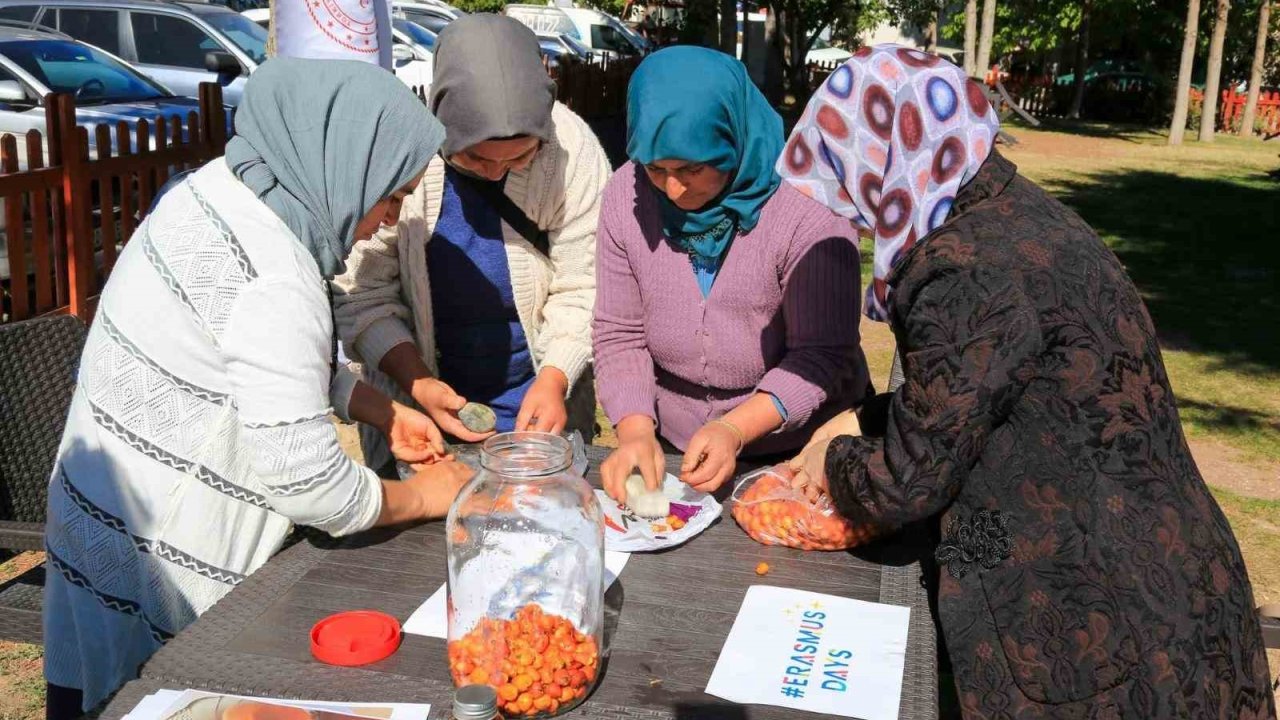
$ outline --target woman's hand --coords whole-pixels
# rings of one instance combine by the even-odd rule
[[[644,479],[647,490],[657,490],[662,486],[665,470],[665,457],[656,435],[656,430],[652,418],[635,414],[624,419],[618,423],[616,430],[619,440],[619,447],[605,459],[600,468],[603,487],[609,496],[621,503],[626,501],[625,481],[636,468]]]
[[[422,378],[413,383],[411,393],[414,399],[426,412],[439,429],[463,442],[473,443],[482,441],[495,433],[474,433],[466,428],[458,417],[458,413],[466,404],[466,399],[459,395],[447,384],[436,378]]]
[[[422,519],[439,519],[445,517],[458,493],[474,476],[474,471],[468,466],[459,462],[451,460],[424,466],[415,466],[416,473],[402,482],[415,490],[421,499],[422,504],[421,515]]]
[[[553,367],[544,367],[540,372],[527,392],[523,400],[515,422],[515,430],[520,431],[529,431],[559,433],[563,431],[567,423],[567,413],[565,400],[568,390],[568,379],[562,371]]]
[[[816,501],[820,495],[828,493],[828,481],[825,475],[825,462],[828,449],[832,440],[840,435],[836,435],[831,438],[813,441],[795,458],[788,463],[788,468],[794,473],[791,483],[792,487],[802,491],[810,501]]]
[[[743,435],[725,420],[708,422],[690,439],[681,467],[681,480],[699,492],[711,493],[716,491],[735,473],[737,457],[743,447]]]
[[[445,444],[442,434],[435,424],[424,414],[401,404],[393,402],[389,420],[381,429],[387,438],[390,450],[397,459],[410,463],[423,463],[436,461],[445,457]]]
[[[859,419],[855,411],[851,409],[837,415],[822,425],[814,434],[807,444],[805,449],[815,444],[828,441],[840,436],[858,436],[862,435]]]

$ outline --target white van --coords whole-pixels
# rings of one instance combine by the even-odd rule
[[[647,42],[628,28],[616,18],[600,11],[582,8],[569,8],[524,4],[510,4],[505,7],[504,14],[517,20],[539,33],[567,35],[577,40],[598,55],[611,56],[639,56],[647,51]]]
[[[649,43],[614,16],[597,10],[584,8],[568,8],[562,10],[573,22],[579,34],[579,41],[596,51],[601,51],[617,56],[637,56],[646,54]]]

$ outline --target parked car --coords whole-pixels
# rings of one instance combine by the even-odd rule
[[[95,129],[101,123],[113,128],[121,120],[134,127],[141,119],[153,120],[162,116],[180,118],[185,123],[190,113],[198,110],[198,102],[191,98],[177,97],[162,86],[111,54],[54,31],[15,27],[7,22],[0,24],[0,133],[11,133],[19,137],[19,170],[29,166],[21,137],[34,128],[45,136],[44,157],[48,159],[48,151],[44,97],[51,92],[73,94],[77,99],[76,123],[88,130],[90,158],[98,156],[99,150],[96,144]],[[0,280],[9,280],[8,245],[3,239],[5,228],[4,200],[0,198]],[[115,133],[111,138],[115,153]]]
[[[233,106],[238,104],[246,78],[266,57],[267,34],[261,27],[223,5],[201,2],[173,2],[161,0],[0,0],[0,18],[25,21],[59,30],[79,40],[119,56],[178,95],[195,96],[201,82],[215,82],[223,86],[224,101]]]
[[[397,76],[410,87],[429,88],[433,77],[433,55],[437,39],[436,34],[420,25],[403,18],[393,18],[393,60]]]
[[[570,36],[561,34],[547,33],[537,33],[541,55],[546,59],[549,66],[554,67],[565,61],[592,62],[595,57],[591,50]]]
[[[415,2],[394,2],[392,11],[438,35],[445,26],[466,13],[443,2],[433,2],[429,1]]]
[[[433,72],[433,56],[436,34],[401,17],[393,18],[393,61],[397,77],[410,87],[429,86]],[[269,9],[264,8],[244,11],[241,16],[256,24],[265,31],[269,24]]]

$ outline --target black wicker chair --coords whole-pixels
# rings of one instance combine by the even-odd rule
[[[87,332],[85,324],[73,316],[58,316],[0,325],[0,552],[42,550],[48,484],[76,381],[76,373]],[[39,643],[41,636],[41,600],[44,576],[44,567],[37,567],[0,587],[0,639]]]

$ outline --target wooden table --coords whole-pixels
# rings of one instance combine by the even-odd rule
[[[757,545],[738,528],[727,512],[719,522],[683,547],[663,553],[635,554],[606,596],[606,646],[610,654],[600,683],[588,701],[567,716],[573,718],[754,718],[760,720],[790,720],[815,716],[775,707],[733,705],[703,692],[748,586],[769,584],[912,607],[901,719],[934,720],[937,716],[937,681],[934,632],[918,564],[908,563],[914,551],[903,540],[880,544],[881,553],[900,557],[882,565],[847,553],[809,553]],[[444,524],[430,523],[413,528],[377,530],[341,541],[308,539],[282,552],[159,651],[144,667],[141,676],[148,686],[207,689],[250,695],[326,700],[430,702],[433,718],[448,717],[452,694],[443,640],[407,634],[398,652],[377,664],[356,668],[329,667],[311,659],[308,631],[317,620],[337,611],[374,608],[404,620],[446,580]],[[101,713],[108,720],[122,717],[137,701],[125,693]],[[591,447],[589,479],[598,484],[596,468],[607,450]],[[761,560],[771,565],[768,577],[758,577],[753,570]],[[669,470],[679,466],[679,458],[669,458]]]

